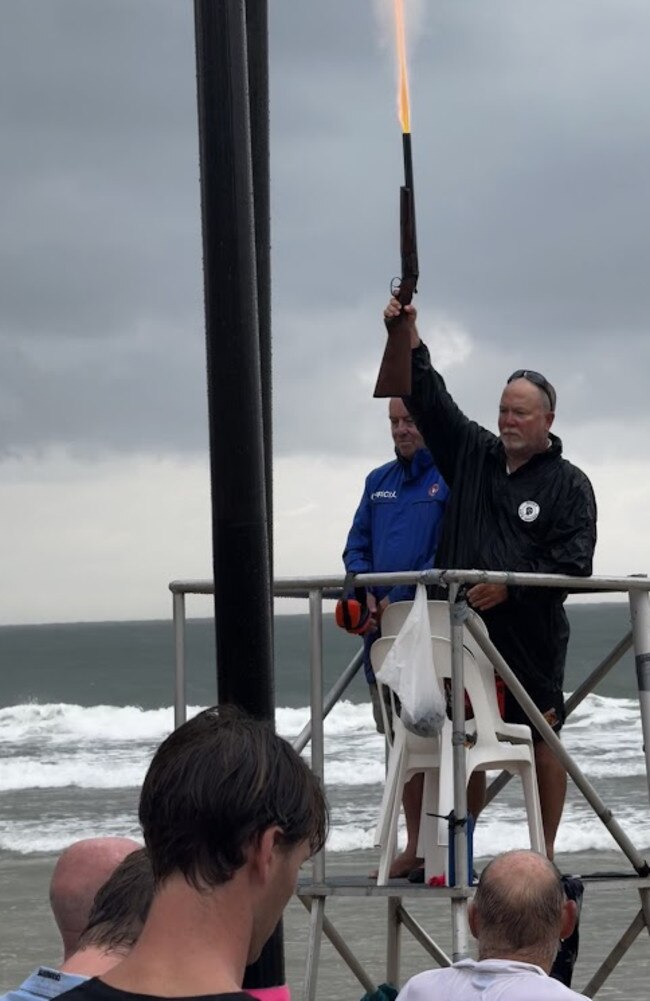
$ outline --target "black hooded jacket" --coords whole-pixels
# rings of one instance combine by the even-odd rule
[[[507,474],[505,451],[499,438],[464,415],[446,390],[443,378],[431,367],[428,349],[423,344],[412,351],[412,395],[404,400],[451,491],[436,557],[436,567],[445,568],[498,570],[590,576],[596,537],[596,504],[591,484],[583,472],[563,458],[561,440],[551,434],[549,450],[536,455],[513,473]],[[526,688],[551,692],[562,688],[569,627],[563,604],[566,592],[548,588],[508,587],[508,600],[483,614],[491,639]]]

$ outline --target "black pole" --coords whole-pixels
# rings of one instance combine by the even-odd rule
[[[246,22],[248,57],[248,69],[253,179],[258,311],[261,375],[262,407],[265,465],[266,497],[270,573],[273,580],[273,546],[272,401],[271,281],[270,250],[270,168],[269,101],[268,0],[249,0],[246,4]]]
[[[236,703],[257,718],[274,719],[271,539],[270,226],[269,221],[268,62],[266,4],[253,2],[248,12],[244,0],[195,0],[195,14],[205,298],[217,666],[219,703]],[[278,926],[258,961],[246,970],[246,986],[274,986],[284,983],[282,928]],[[247,31],[254,47],[249,76]]]
[[[272,608],[266,502],[252,174],[244,0],[195,0],[207,359],[218,686],[220,702],[236,703],[257,718],[273,718]]]
[[[270,263],[270,172],[268,31],[268,8],[266,0],[247,0],[246,5],[246,25],[253,190],[254,194],[254,219],[262,412],[269,574],[273,581],[273,568],[272,413],[271,294]],[[264,947],[258,960],[246,968],[243,984],[243,988],[256,988],[285,983],[282,923],[280,923]],[[271,594],[271,625],[273,620]]]

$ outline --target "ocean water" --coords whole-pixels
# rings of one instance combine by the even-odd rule
[[[60,941],[49,910],[47,889],[56,854],[75,838],[111,833],[137,835],[137,792],[154,749],[172,728],[173,636],[169,621],[0,627],[0,992],[16,985],[35,965],[60,961]],[[641,853],[650,858],[650,813],[633,660],[628,654],[573,715],[564,730],[565,742]],[[333,815],[327,862],[329,873],[364,874],[378,863],[372,837],[382,792],[384,748],[374,729],[364,679],[359,676],[330,715],[325,728],[326,784]],[[588,883],[581,925],[581,949],[573,985],[580,991],[633,918],[640,904],[633,880]],[[289,739],[297,735],[309,716],[308,617],[280,616],[276,621],[276,697],[278,730]],[[564,871],[585,873],[609,870],[631,874],[632,869],[582,798],[571,787],[558,839],[558,863]],[[576,605],[569,608],[573,632],[567,668],[567,690],[572,691],[630,628],[626,604]],[[362,964],[381,983],[386,954],[386,908],[376,898],[329,899],[326,912]],[[523,804],[514,781],[483,814],[476,830],[476,858],[526,844]],[[199,620],[188,623],[188,694],[191,711],[214,703],[216,690],[212,623]],[[650,965],[647,935],[643,932],[598,996],[608,1001],[646,1001]],[[310,919],[295,897],[284,913],[286,972],[294,997],[300,997]],[[317,1001],[356,1001],[364,991],[325,940],[322,947]],[[449,902],[427,897],[409,904],[409,911],[448,954],[452,950]],[[324,623],[326,689],[355,654],[358,642],[335,628],[330,611]],[[401,982],[432,963],[414,938],[402,936]]]
[[[137,793],[154,749],[172,728],[173,636],[170,622],[133,622],[9,627],[0,628],[0,859],[56,852],[76,838],[102,834],[137,834]],[[641,852],[650,848],[650,811],[633,661],[629,654],[571,716],[563,732],[566,745]],[[358,677],[325,723],[325,778],[333,822],[328,847],[333,856],[371,848],[384,775],[383,739],[374,730],[363,677]],[[279,733],[292,740],[309,719],[308,616],[279,616],[276,621],[276,722]],[[572,630],[566,688],[572,691],[629,627],[627,604],[569,605]],[[526,845],[525,813],[518,785],[514,781],[486,810],[476,831],[475,853],[479,856]],[[216,701],[213,630],[207,619],[188,622],[189,714]],[[561,854],[604,852],[615,847],[612,839],[576,790],[571,787],[558,839]],[[335,628],[329,613],[324,624],[326,688],[356,652],[358,642]]]

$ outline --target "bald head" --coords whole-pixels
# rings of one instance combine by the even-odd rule
[[[53,914],[62,938],[64,950],[64,961],[77,950],[79,938],[87,924],[96,893],[126,856],[141,847],[135,840],[122,837],[97,837],[78,841],[63,851],[55,866],[50,885],[50,901]]]
[[[546,857],[531,851],[512,851],[498,856],[483,870],[475,897],[470,908],[470,926],[479,943],[479,959],[514,959],[539,965],[548,972],[555,956],[560,938],[570,934],[575,922],[575,903],[567,901],[558,871]]]

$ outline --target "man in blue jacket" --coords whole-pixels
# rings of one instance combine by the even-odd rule
[[[363,496],[356,512],[343,555],[345,568],[348,573],[362,573],[418,570],[432,567],[449,490],[402,399],[392,398],[389,402],[389,418],[396,456],[394,460],[370,472],[366,479]],[[366,602],[378,628],[364,636],[365,670],[370,689],[375,721],[379,732],[384,732],[377,686],[369,659],[370,647],[380,634],[381,614],[388,603],[414,599],[414,588],[399,585],[392,588],[374,587],[368,591]],[[393,861],[391,877],[408,875],[419,863],[416,853],[422,790],[422,776],[417,774],[405,788],[403,801],[407,830],[406,850]]]

